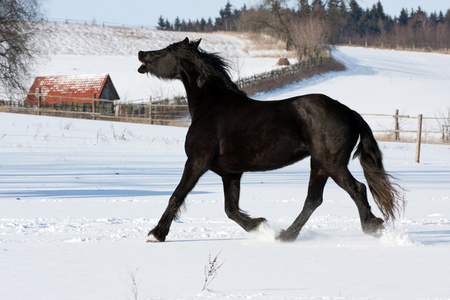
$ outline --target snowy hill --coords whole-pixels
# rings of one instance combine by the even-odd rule
[[[230,57],[242,56],[243,42],[229,35],[221,34],[212,34],[153,30],[149,29],[141,29],[88,25],[72,24],[50,23],[41,23],[40,31],[45,32],[45,36],[40,44],[43,52],[50,55],[75,55],[114,56],[136,56],[139,50],[164,48],[169,44],[183,39],[187,36],[191,39],[199,39],[207,36],[206,41],[202,46],[207,51],[214,51],[226,53]]]
[[[268,41],[264,47],[255,45],[251,40],[247,40],[241,35],[234,35],[215,33],[200,33],[174,32],[140,29],[71,24],[41,23],[41,30],[46,34],[36,42],[40,45],[43,55],[36,70],[36,76],[69,75],[109,73],[122,100],[129,101],[148,101],[149,97],[170,97],[185,93],[180,82],[166,82],[140,74],[136,71],[140,64],[137,58],[138,51],[154,50],[163,48],[174,42],[182,41],[186,36],[192,39],[203,39],[200,46],[206,51],[219,53],[229,61],[233,68],[232,76],[236,79],[275,69],[278,57],[293,54],[279,49],[276,43]]]

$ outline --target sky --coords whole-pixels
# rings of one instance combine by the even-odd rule
[[[121,24],[129,26],[144,26],[149,27],[156,26],[160,15],[172,22],[176,17],[187,20],[194,20],[203,18],[207,20],[210,16],[213,20],[219,16],[219,10],[225,6],[228,0],[113,0],[44,0],[44,12],[47,18],[51,20],[58,20],[62,21],[66,19],[84,21],[91,23],[95,20],[96,24],[109,23]],[[393,16],[398,16],[402,8],[415,9],[419,6],[427,12],[440,11],[446,12],[450,7],[450,0],[381,0],[386,14]],[[229,0],[232,5],[237,8],[242,8],[244,4],[248,7],[254,6],[262,1],[259,0]],[[359,5],[365,9],[371,7],[379,0],[358,0]],[[293,6],[298,2],[294,0],[290,0]]]

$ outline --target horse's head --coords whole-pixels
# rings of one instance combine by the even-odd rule
[[[138,68],[138,72],[143,74],[148,73],[162,79],[180,79],[180,61],[183,57],[183,53],[198,49],[201,40],[191,42],[186,37],[183,41],[172,44],[165,48],[160,50],[150,51],[140,51],[138,54],[139,61],[143,64]]]

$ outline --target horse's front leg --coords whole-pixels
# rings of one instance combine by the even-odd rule
[[[187,195],[194,187],[200,178],[208,169],[204,167],[200,163],[196,163],[194,160],[188,159],[180,182],[170,198],[166,209],[156,227],[149,232],[147,242],[161,242],[165,241],[167,235],[168,235],[172,221],[177,218],[180,207],[182,206]]]

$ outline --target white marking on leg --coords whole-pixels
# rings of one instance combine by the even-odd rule
[[[156,243],[161,241],[157,239],[153,234],[149,234],[148,236],[147,243]]]

